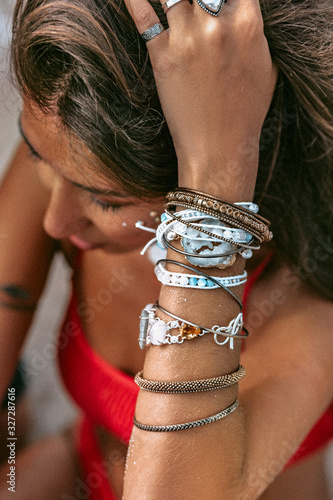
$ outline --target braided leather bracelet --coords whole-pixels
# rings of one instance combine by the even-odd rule
[[[239,402],[237,398],[234,403],[222,411],[212,416],[208,417],[198,420],[180,424],[168,425],[162,426],[152,425],[148,425],[140,423],[136,420],[135,415],[133,421],[134,425],[140,429],[145,431],[156,432],[170,432],[184,430],[197,427],[215,422],[224,418],[230,414],[238,408]]]
[[[142,389],[150,392],[171,394],[184,393],[189,393],[209,391],[216,390],[222,388],[228,387],[236,383],[244,377],[246,373],[245,369],[241,364],[236,372],[235,372],[217,377],[205,379],[189,381],[169,382],[161,382],[144,379],[142,376],[143,371],[141,371],[135,375],[134,382]]]
[[[181,205],[188,208],[199,210],[205,213],[219,218],[220,220],[229,222],[234,226],[245,230],[257,238],[260,243],[272,240],[272,234],[269,230],[270,222],[264,218],[246,209],[199,191],[179,187],[168,193],[166,207]]]

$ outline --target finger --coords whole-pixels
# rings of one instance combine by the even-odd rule
[[[147,0],[124,0],[127,8],[140,34],[144,33],[147,30],[160,22],[160,21],[154,9]]]
[[[193,7],[188,0],[161,0],[161,4],[166,14],[168,21],[169,26],[176,24],[180,25],[185,23],[189,21],[189,17],[193,11]]]

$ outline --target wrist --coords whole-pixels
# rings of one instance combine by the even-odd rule
[[[223,199],[231,203],[245,201],[253,201],[259,158],[259,148],[244,149],[229,154],[225,153],[218,156],[210,154],[204,155],[198,155],[190,157],[184,157],[178,156],[178,185],[186,188],[198,190]]]

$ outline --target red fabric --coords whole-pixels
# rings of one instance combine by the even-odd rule
[[[77,308],[76,294],[72,294],[69,310],[63,326],[59,341],[58,357],[61,374],[67,389],[71,396],[91,421],[104,427],[126,444],[128,443],[133,425],[133,419],[136,400],[139,389],[134,382],[133,378],[115,368],[92,350],[83,333]]]
[[[66,317],[60,335],[58,347],[58,357],[60,370],[65,386],[72,397],[85,414],[85,418],[81,424],[78,441],[78,449],[85,475],[88,479],[95,470],[92,463],[101,463],[102,459],[94,435],[93,429],[96,424],[103,426],[122,441],[128,443],[131,433],[136,400],[139,390],[132,378],[109,364],[100,356],[92,350],[85,337],[77,310],[77,303],[75,293],[73,292]],[[326,444],[333,436],[333,404],[318,421],[295,454],[286,465],[286,468],[313,453]],[[98,488],[93,489],[89,498],[93,500],[115,500],[114,495],[106,478],[100,474],[101,484]],[[261,264],[250,277],[244,292],[244,304],[247,299],[251,288],[271,259],[271,254]]]

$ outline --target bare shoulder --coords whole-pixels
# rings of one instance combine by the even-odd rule
[[[252,324],[248,324],[250,334],[241,357],[241,362],[246,368],[246,377],[241,381],[239,398],[247,420],[247,438],[249,453],[246,467],[248,481],[252,484],[256,491],[273,480],[296,450],[330,404],[333,396],[332,378],[333,374],[332,358],[333,354],[332,330],[333,320],[333,303],[317,296],[306,289],[289,270],[282,268],[266,283],[262,282],[253,292],[248,310]],[[254,478],[258,478],[258,471],[266,471],[262,480],[257,484]],[[261,316],[256,315],[260,311]]]
[[[304,388],[312,387],[323,400],[329,401],[333,396],[333,388],[331,382],[333,375],[333,344],[332,340],[333,332],[333,302],[319,296],[307,289],[288,267],[283,267],[274,275],[268,283],[262,283],[254,292],[249,303],[247,325],[250,331],[250,337],[247,342],[243,358],[244,363],[254,372],[248,384],[261,384],[263,377],[279,379],[290,377],[294,384],[299,384]]]

